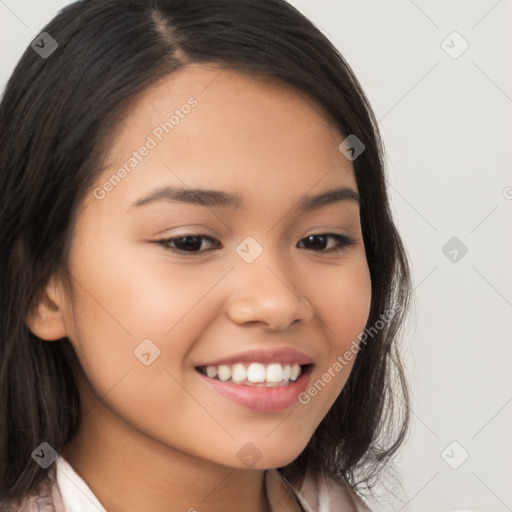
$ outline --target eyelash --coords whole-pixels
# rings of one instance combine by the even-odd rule
[[[164,249],[183,254],[197,254],[219,248],[220,242],[213,238],[207,235],[182,235],[182,236],[160,240],[157,240],[156,243],[164,247]],[[337,246],[331,248],[326,250],[316,251],[312,251],[327,254],[340,252],[353,245],[356,244],[356,240],[348,236],[332,233],[320,233],[311,235],[300,240],[299,243],[310,238],[317,237],[323,237],[332,238],[337,241]],[[170,243],[187,238],[204,239],[213,242],[217,242],[217,247],[200,251],[189,251],[175,248],[170,246]]]

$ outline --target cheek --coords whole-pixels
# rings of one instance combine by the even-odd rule
[[[329,268],[323,269],[323,274],[315,273],[314,278],[310,275],[310,287],[317,289],[312,306],[319,316],[325,331],[325,335],[331,349],[342,350],[348,345],[363,331],[368,319],[371,303],[371,281],[368,267],[365,259],[358,258],[346,265],[337,267],[336,271],[329,271]]]
[[[226,269],[204,265],[179,265],[171,261],[159,247],[155,246],[150,255],[140,255],[137,251],[105,249],[102,254],[91,253],[74,274],[82,286],[78,286],[78,292],[82,300],[79,309],[83,328],[95,330],[108,330],[108,335],[114,335],[118,340],[129,339],[131,344],[146,338],[166,339],[193,316],[196,322],[199,316],[197,312],[204,304],[206,296],[224,274]]]
[[[73,329],[69,336],[94,395],[101,396],[110,409],[151,435],[158,437],[165,431],[167,436],[182,436],[184,427],[176,418],[176,410],[182,411],[182,418],[192,418],[191,424],[186,427],[187,435],[183,437],[185,441],[193,434],[200,437],[205,411],[185,393],[179,383],[184,381],[184,365],[189,351],[209,321],[208,301],[204,299],[208,291],[219,278],[215,273],[191,280],[193,271],[197,278],[197,271],[190,266],[188,272],[164,270],[163,264],[131,265],[119,258],[114,265],[107,264],[108,260],[99,265],[99,259],[91,258],[87,267],[83,266],[74,276],[83,285],[78,287]]]
[[[341,392],[353,368],[358,352],[360,334],[364,331],[370,310],[371,302],[371,283],[369,271],[366,261],[361,259],[352,264],[341,267],[334,274],[331,270],[329,280],[326,276],[316,275],[317,288],[320,288],[314,296],[315,302],[312,306],[319,317],[319,324],[323,329],[326,346],[321,358],[314,371],[309,387],[298,401],[311,409],[311,417],[323,418]]]
[[[103,395],[123,380],[122,389],[133,386],[129,396],[134,397],[148,387],[166,389],[174,382],[166,370],[178,380],[183,382],[188,353],[210,323],[214,322],[218,310],[212,300],[215,285],[229,269],[203,265],[174,265],[155,248],[157,256],[144,261],[128,251],[113,251],[106,246],[101,254],[90,251],[73,270],[73,275],[79,284],[76,288],[77,300],[73,321],[74,327],[69,336],[86,375],[98,394]],[[148,367],[143,362],[151,362]]]

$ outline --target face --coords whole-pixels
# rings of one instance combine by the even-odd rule
[[[314,201],[306,199],[337,189],[358,191],[351,162],[337,149],[344,137],[332,126],[319,106],[291,88],[203,64],[190,66],[146,90],[122,120],[107,154],[104,172],[87,197],[76,224],[68,265],[75,289],[75,306],[62,302],[63,324],[83,368],[87,387],[103,399],[104,414],[97,420],[107,422],[108,413],[120,419],[144,447],[146,439],[158,446],[236,468],[264,468],[285,466],[300,454],[341,391],[354,364],[354,359],[335,365],[364,329],[370,309],[371,289],[357,201],[346,190]],[[283,385],[259,383],[263,378]],[[217,191],[202,194],[191,189]],[[167,187],[167,194],[154,192]]]

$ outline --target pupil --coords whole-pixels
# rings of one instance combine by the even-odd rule
[[[180,249],[187,250],[196,250],[200,248],[201,246],[201,241],[200,237],[194,236],[185,236],[187,237],[182,237],[180,238],[176,241],[177,245],[181,245]]]
[[[320,249],[325,248],[326,236],[322,235],[312,235],[308,237],[308,240],[313,243],[311,243],[312,248],[316,248]]]

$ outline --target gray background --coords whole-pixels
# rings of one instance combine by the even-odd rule
[[[460,1],[367,0],[290,0],[292,4],[312,20],[337,46],[357,75],[375,111],[386,147],[392,206],[411,261],[415,291],[414,313],[405,331],[403,343],[413,395],[413,422],[411,433],[395,464],[403,479],[403,490],[392,488],[398,497],[374,503],[375,511],[512,511],[512,372],[508,369],[512,361],[512,229],[512,174],[510,170],[512,146],[512,4],[511,0]],[[0,85],[1,91],[24,49],[67,1],[0,0]],[[442,248],[454,237],[453,245]]]

